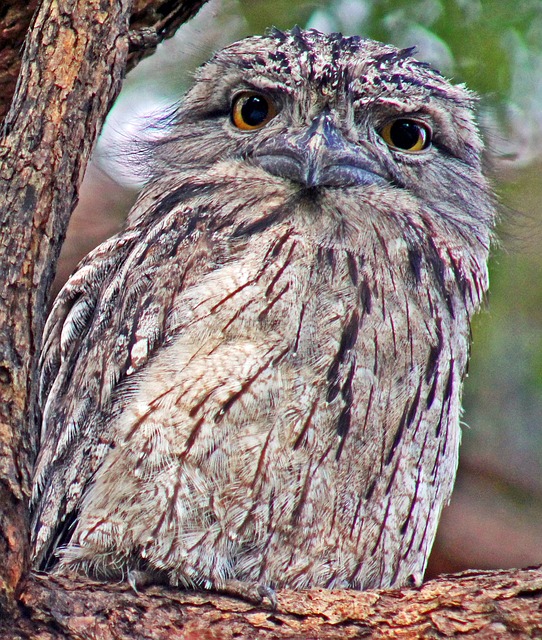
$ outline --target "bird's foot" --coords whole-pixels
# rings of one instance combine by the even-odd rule
[[[213,589],[217,592],[226,595],[239,598],[253,604],[259,605],[263,602],[264,598],[268,599],[273,610],[277,609],[278,603],[276,592],[269,586],[252,582],[244,582],[237,580],[227,580],[222,587]]]
[[[273,610],[277,609],[278,604],[276,592],[269,586],[253,582],[245,582],[238,580],[227,580],[222,587],[214,587],[210,590],[221,594],[241,599],[252,604],[259,605],[263,603],[264,597],[268,599]],[[177,583],[164,573],[141,570],[130,570],[127,574],[127,580],[135,593],[139,593],[139,589],[151,585],[164,585],[178,587]]]
[[[126,579],[136,594],[139,593],[139,589],[151,585],[162,585],[169,586],[170,582],[166,574],[156,572],[132,569],[127,572]]]

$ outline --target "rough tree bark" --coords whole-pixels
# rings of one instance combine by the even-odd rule
[[[0,147],[0,473],[0,638],[382,638],[449,637],[453,635],[481,638],[542,638],[542,571],[538,569],[502,572],[472,572],[428,582],[422,589],[364,593],[315,590],[302,593],[280,592],[277,612],[264,605],[256,607],[213,594],[192,594],[155,587],[136,595],[125,585],[105,585],[74,577],[70,580],[28,573],[28,500],[31,468],[37,441],[32,428],[36,361],[42,331],[47,298],[59,251],[87,163],[108,111],[120,89],[125,72],[199,9],[205,0],[33,0],[5,0],[0,9],[0,117],[7,112]]]
[[[130,70],[144,57],[153,53],[159,43],[174,34],[177,28],[195,14],[207,0],[133,0],[133,5],[127,16],[129,23],[129,50],[126,62],[126,71]],[[10,106],[21,67],[24,41],[39,0],[2,0],[0,7],[0,123]],[[66,2],[66,6],[72,5]]]
[[[0,635],[0,640],[16,637],[50,640],[89,638],[128,640],[151,638],[155,640],[297,639],[344,640],[359,638],[385,639],[442,638],[457,637],[489,640],[542,637],[540,597],[542,587],[542,570],[523,570],[516,572],[470,572],[450,578],[444,577],[427,583],[419,590],[375,591],[368,592],[313,590],[304,592],[282,591],[278,594],[278,608],[274,612],[267,606],[257,607],[226,597],[152,587],[137,595],[126,585],[104,585],[87,581],[37,577],[27,586],[21,600],[31,613],[10,630],[13,635]]]

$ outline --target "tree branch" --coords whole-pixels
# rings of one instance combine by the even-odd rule
[[[346,640],[351,638],[384,639],[446,638],[453,637],[485,639],[538,638],[542,636],[542,569],[520,571],[470,572],[441,578],[429,582],[419,589],[368,592],[315,590],[297,592],[285,590],[278,593],[278,607],[275,612],[265,605],[258,607],[223,596],[152,587],[137,595],[125,584],[104,584],[83,580],[38,575],[30,580],[22,597],[28,615],[23,616],[10,628],[0,626],[0,640],[21,636],[41,640],[97,638],[169,640],[175,638],[206,640],[236,638],[236,640],[309,638],[323,640]]]
[[[169,0],[139,0],[134,3],[134,7],[130,20],[130,46],[127,64],[127,70],[131,70],[142,59],[156,50],[156,46],[165,39],[172,37],[180,25],[189,20],[203,5],[208,0],[196,0],[180,2],[173,2]]]

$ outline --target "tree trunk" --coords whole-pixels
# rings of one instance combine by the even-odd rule
[[[106,116],[121,87],[131,51],[132,65],[199,8],[205,0],[177,2],[135,1],[133,10],[131,0],[42,0],[28,32],[16,90],[4,124],[4,135],[0,143],[0,192],[2,196],[0,211],[0,268],[4,287],[0,299],[0,461],[0,570],[0,608],[10,609],[17,584],[28,568],[28,503],[31,467],[37,444],[33,416],[36,363],[45,316],[47,297],[70,216],[77,202],[78,191],[89,158]],[[11,25],[14,35],[13,48],[3,47],[11,66],[4,79],[14,76],[18,61],[12,49],[20,43],[23,25],[30,22],[29,7],[11,3],[2,18],[4,24],[18,17],[22,22],[18,29]],[[138,27],[138,31],[129,32],[130,20]],[[2,44],[6,45],[6,32],[4,28]]]
[[[42,0],[34,16],[37,1],[6,0],[0,11],[0,118],[7,110],[0,147],[0,271],[3,283],[0,304],[0,638],[381,638],[449,637],[453,634],[479,638],[542,637],[542,572],[538,569],[502,572],[472,572],[429,582],[418,590],[368,592],[334,591],[279,592],[277,611],[212,594],[198,594],[153,586],[136,595],[127,585],[102,584],[75,577],[71,579],[28,574],[28,504],[31,469],[37,446],[34,424],[35,374],[48,294],[58,255],[87,163],[109,109],[118,93],[125,73],[199,8],[205,0],[90,0]],[[26,33],[24,54],[19,53]]]

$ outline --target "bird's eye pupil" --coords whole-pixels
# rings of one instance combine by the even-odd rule
[[[415,123],[404,120],[400,120],[393,123],[391,130],[392,139],[395,145],[396,146],[403,149],[410,149],[418,142],[419,134],[419,126]]]
[[[417,121],[403,118],[399,118],[384,126],[381,132],[382,137],[388,145],[400,150],[412,152],[421,151],[428,148],[431,142],[431,133],[429,127]]]
[[[269,112],[269,106],[266,100],[260,96],[251,96],[246,100],[241,108],[241,115],[244,121],[247,125],[255,127],[265,122]]]

